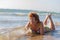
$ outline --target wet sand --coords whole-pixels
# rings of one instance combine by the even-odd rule
[[[26,36],[25,33],[26,32],[22,32],[21,34],[21,30],[20,32],[21,28],[13,28],[15,29],[11,28],[14,30],[9,29],[11,30],[5,33],[0,33],[0,40],[60,40],[60,26],[56,26],[56,30],[52,32],[47,33],[44,35],[35,35],[34,33],[34,35],[30,33],[29,32]]]

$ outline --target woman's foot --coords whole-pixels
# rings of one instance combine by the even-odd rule
[[[52,20],[51,15],[50,13],[48,16],[48,17],[51,21]]]

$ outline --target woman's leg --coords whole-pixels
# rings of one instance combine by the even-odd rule
[[[50,23],[49,25],[51,30],[55,30],[55,27],[53,21],[51,17],[51,15],[47,15],[43,23],[45,24],[43,25],[48,25],[48,23],[47,22],[49,17],[50,20],[49,24]]]
[[[55,30],[55,27],[53,21],[51,17],[51,15],[49,15],[50,23],[50,28],[51,30]]]
[[[43,23],[45,25],[47,25],[48,15],[47,15]]]

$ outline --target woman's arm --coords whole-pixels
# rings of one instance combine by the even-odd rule
[[[40,34],[43,35],[44,35],[44,28],[43,23],[39,24],[41,25],[40,28]]]
[[[30,28],[29,27],[30,23],[28,22],[25,26],[25,28],[26,30]]]

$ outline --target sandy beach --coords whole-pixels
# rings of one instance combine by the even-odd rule
[[[29,32],[26,36],[26,30],[25,33],[23,29],[23,31],[21,31],[22,27],[10,28],[11,29],[5,32],[1,33],[0,34],[0,40],[59,40],[60,38],[60,26],[55,26],[56,30],[53,32],[46,33],[45,35],[33,35],[30,33]],[[7,29],[2,29],[5,30]]]

